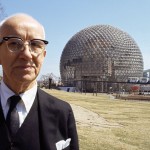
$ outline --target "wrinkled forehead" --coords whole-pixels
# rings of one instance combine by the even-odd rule
[[[22,35],[27,36],[25,35],[31,36],[29,35],[35,34],[32,36],[39,36],[36,38],[40,37],[45,39],[45,32],[43,26],[38,22],[34,19],[28,16],[24,16],[20,15],[22,16],[16,16],[9,18],[3,22],[2,23],[0,27],[0,37],[11,35]]]

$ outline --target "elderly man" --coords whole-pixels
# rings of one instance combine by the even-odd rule
[[[38,75],[42,65],[46,52],[45,48],[48,43],[45,39],[45,34],[43,26],[40,23],[30,16],[26,14],[15,14],[1,22],[0,29],[0,63],[3,69],[3,79],[0,85],[0,150],[49,150],[78,150],[78,139],[75,122],[74,116],[71,108],[69,104],[54,97],[37,88],[37,83],[36,79]]]

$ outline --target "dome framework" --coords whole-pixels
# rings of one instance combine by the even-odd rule
[[[74,35],[68,42],[63,50],[60,61],[60,71],[62,82],[66,85],[78,86],[80,89],[83,85],[82,81],[86,81],[84,86],[90,86],[91,82],[105,81],[109,82],[113,81],[114,82],[126,82],[129,77],[141,77],[143,73],[143,60],[141,52],[139,48],[134,40],[130,35],[123,31],[117,28],[113,27],[109,25],[95,25],[97,26],[92,26],[84,29]]]

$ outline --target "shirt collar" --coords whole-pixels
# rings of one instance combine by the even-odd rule
[[[0,89],[1,93],[0,91],[1,96],[0,94],[1,98],[1,103],[3,108],[5,108],[7,103],[8,98],[14,95],[15,93],[9,89],[6,85],[2,79],[0,86]]]
[[[30,109],[33,103],[36,96],[37,90],[37,82],[32,88],[27,91],[24,91],[26,92],[20,94],[20,96],[22,100],[23,101],[27,112],[29,112]],[[7,86],[2,79],[0,86],[0,90],[1,102],[3,108],[5,108],[7,103],[8,98],[14,95],[15,95],[15,93],[7,87]]]
[[[29,112],[30,109],[35,99],[37,91],[37,82],[32,88],[27,91],[23,92],[25,93],[20,94],[20,96],[23,101],[27,112]]]

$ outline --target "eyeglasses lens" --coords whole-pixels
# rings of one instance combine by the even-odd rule
[[[23,41],[20,39],[14,38],[12,38],[8,40],[7,43],[8,49],[12,51],[18,51],[22,49],[23,45]]]
[[[42,51],[45,47],[45,43],[43,41],[39,40],[32,40],[30,43],[31,50],[36,53],[41,53]]]

